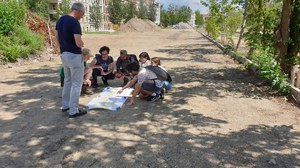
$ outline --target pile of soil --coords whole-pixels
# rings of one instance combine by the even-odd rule
[[[160,31],[160,29],[156,24],[149,20],[144,20],[137,18],[133,18],[126,23],[122,25],[121,24],[120,31],[123,32],[143,32],[156,31]]]
[[[173,29],[192,29],[194,28],[187,23],[186,23],[181,22],[173,26]]]

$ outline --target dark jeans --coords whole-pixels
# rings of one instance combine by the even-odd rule
[[[116,77],[115,76],[113,73],[109,73],[109,74],[104,76],[102,75],[101,74],[101,70],[97,69],[93,69],[92,76],[94,83],[97,84],[97,76],[102,76],[102,79],[104,83],[107,83],[107,80],[112,80]]]
[[[151,93],[156,93],[160,92],[162,88],[160,88],[156,86],[154,81],[152,80],[146,80],[148,81],[144,81],[142,84],[142,89],[148,91],[153,92]]]
[[[120,69],[120,72],[125,75],[123,81],[123,86],[124,86],[128,83],[130,79],[129,78],[129,73],[127,73],[127,71],[123,69]]]

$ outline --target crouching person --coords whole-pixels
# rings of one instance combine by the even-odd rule
[[[89,58],[92,57],[92,56],[89,49],[85,48],[82,49],[83,61],[84,68],[83,85],[81,90],[81,94],[90,94],[92,93],[88,91],[86,87],[89,86],[91,86],[91,82],[90,79],[92,75],[92,68],[89,67],[87,61],[91,59]],[[64,85],[64,77],[65,79],[64,73],[64,69],[62,66],[60,73],[61,83],[61,87],[65,86]]]
[[[102,80],[104,85],[108,85],[108,80],[111,80],[115,78],[115,76],[113,73],[114,68],[114,64],[113,57],[109,56],[110,49],[106,46],[104,46],[100,48],[99,53],[101,54],[96,54],[95,58],[92,61],[90,65],[90,66],[93,70],[92,74],[93,80],[93,87],[97,87],[99,86],[97,82],[97,76],[102,76]]]
[[[121,50],[120,53],[120,55],[117,60],[116,65],[116,70],[117,70],[115,74],[116,77],[119,78],[123,79],[123,86],[124,86],[128,83],[129,79],[129,74],[126,68],[128,64],[133,63],[133,62],[138,63],[136,56],[137,55],[130,54],[132,55],[128,55],[126,50]]]
[[[146,68],[144,68],[139,71],[140,66],[136,63],[130,63],[132,64],[128,64],[126,68],[133,78],[130,82],[128,86],[133,84],[135,80],[136,81],[137,81],[134,87],[134,90],[132,96],[128,105],[133,105],[135,102],[136,96],[140,94],[141,92],[141,96],[148,97],[147,101],[155,101],[161,98],[161,91],[163,84],[163,82],[159,80],[158,79],[155,73],[150,70]],[[123,89],[127,88],[126,87],[126,86],[122,88]],[[123,90],[119,91],[120,92]]]

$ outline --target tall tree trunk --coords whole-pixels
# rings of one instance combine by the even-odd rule
[[[243,19],[242,21],[240,33],[237,45],[236,46],[236,50],[238,50],[241,40],[243,36],[244,31],[246,24],[246,20],[248,13],[248,0],[245,0],[244,4],[244,8]]]
[[[283,3],[281,18],[281,21],[278,29],[276,32],[277,47],[279,51],[280,66],[285,73],[288,73],[287,58],[288,41],[290,36],[289,25],[290,27],[290,20],[292,8],[292,0],[284,0]]]
[[[300,49],[300,0],[294,0],[294,2],[293,6],[294,6],[291,17],[290,28],[290,37],[292,41],[293,42],[288,45],[287,53],[287,57],[290,58],[288,59],[294,61],[290,63],[287,68],[290,69],[291,66],[296,64],[298,63],[299,65],[299,62],[296,62],[297,58],[300,59],[298,54]]]

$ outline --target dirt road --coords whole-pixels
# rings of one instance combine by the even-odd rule
[[[286,102],[284,98],[269,94],[265,88],[259,85],[260,81],[243,70],[242,66],[235,63],[227,56],[223,55],[221,51],[195,31],[165,30],[158,32],[111,35],[84,35],[85,46],[91,48],[94,54],[105,44],[111,48],[111,55],[116,59],[120,49],[127,49],[129,53],[138,54],[143,51],[147,51],[152,57],[156,56],[161,58],[164,65],[173,77],[175,88],[167,94],[165,100],[152,103],[139,101],[136,107],[125,106],[118,112],[99,109],[89,111],[88,115],[78,118],[70,119],[60,111],[61,93],[58,77],[60,62],[58,58],[51,62],[41,62],[0,70],[0,147],[0,167],[79,167],[145,168],[174,167],[182,168],[231,167],[300,167],[300,109]],[[94,90],[94,95],[81,97],[80,103],[83,107],[100,91],[101,89]],[[109,84],[115,86],[122,83],[117,80]]]

